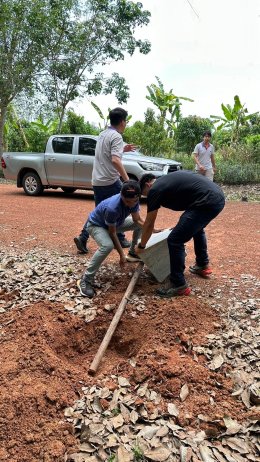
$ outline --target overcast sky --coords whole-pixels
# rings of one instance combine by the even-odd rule
[[[151,20],[148,26],[136,31],[136,38],[147,38],[151,43],[151,52],[145,56],[137,52],[131,57],[127,57],[123,62],[111,64],[107,70],[108,73],[117,72],[126,78],[130,91],[130,97],[127,104],[122,105],[132,116],[132,121],[144,119],[144,113],[148,107],[156,108],[145,98],[148,93],[146,86],[156,82],[155,75],[160,78],[166,91],[173,90],[174,95],[191,97],[195,102],[183,102],[182,111],[184,116],[195,114],[204,117],[221,114],[221,102],[233,104],[233,98],[237,93],[250,112],[260,111],[260,0],[142,0],[143,7],[151,12]],[[75,111],[83,115],[87,121],[97,123],[100,119],[86,98],[83,102],[74,105]],[[116,99],[110,96],[100,96],[92,99],[105,113],[109,107],[119,106]]]

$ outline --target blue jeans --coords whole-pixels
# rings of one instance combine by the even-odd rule
[[[98,204],[104,200],[114,195],[119,193],[121,191],[122,183],[119,179],[116,182],[111,185],[107,186],[93,186],[94,194],[95,206],[97,207]],[[80,238],[85,245],[89,237],[89,233],[87,229],[87,225],[88,221],[87,220],[80,234]],[[118,233],[118,237],[121,242],[125,237],[126,236],[122,233]]]
[[[107,229],[100,227],[96,226],[92,223],[88,222],[87,228],[91,237],[95,240],[99,247],[94,254],[88,264],[88,266],[83,276],[84,279],[90,281],[88,282],[93,282],[96,273],[99,269],[101,265],[106,258],[114,248],[114,244],[109,234]],[[135,245],[140,237],[142,229],[137,223],[134,223],[132,217],[127,217],[122,225],[118,229],[118,231],[133,231],[133,236],[130,251],[134,252]]]
[[[171,273],[170,278],[173,284],[177,287],[181,286],[185,284],[184,272],[185,268],[185,249],[184,244],[193,238],[194,244],[194,248],[196,259],[196,264],[199,266],[204,266],[208,264],[209,260],[207,250],[207,241],[204,229],[221,211],[224,207],[225,204],[224,199],[217,204],[208,208],[188,209],[182,214],[178,222],[169,235],[167,240],[170,258],[170,265]]]

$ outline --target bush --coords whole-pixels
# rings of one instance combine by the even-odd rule
[[[194,147],[202,140],[203,136],[203,132],[206,130],[212,130],[213,126],[211,121],[209,119],[196,116],[187,116],[189,117],[182,118],[175,132],[175,147],[177,151],[185,152],[189,154],[193,152]]]
[[[148,155],[166,157],[170,155],[174,148],[174,142],[172,138],[167,137],[167,133],[163,126],[159,122],[156,118],[153,110],[147,110],[145,117],[145,122],[138,121],[133,124],[133,126],[127,127],[124,133],[124,140],[128,143],[133,143],[140,147],[141,152]]]
[[[215,177],[216,182],[225,184],[234,185],[242,184],[259,183],[260,181],[260,174],[259,176],[260,171],[259,164],[231,164],[227,162],[223,162],[221,163],[217,163],[217,171]]]
[[[249,145],[244,143],[239,144],[225,145],[217,151],[216,155],[216,159],[221,159],[225,162],[229,162],[231,164],[247,164],[251,162],[259,162],[259,155],[257,159],[254,148]]]
[[[252,154],[252,159],[253,159],[259,162],[260,160],[260,134],[256,135],[252,135],[248,136],[245,140],[248,147]]]

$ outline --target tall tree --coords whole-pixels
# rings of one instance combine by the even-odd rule
[[[49,44],[45,37],[49,36],[55,25],[62,24],[62,18],[66,18],[68,12],[74,2],[71,0],[34,0],[32,3],[27,0],[1,0],[0,7],[0,155],[3,149],[3,130],[8,106],[13,100],[18,95],[23,91],[29,91],[32,87],[38,73],[49,48]],[[59,6],[59,17],[55,12]]]
[[[101,93],[108,94],[114,91],[119,103],[126,102],[129,95],[125,79],[114,73],[106,78],[100,67],[115,61],[123,60],[126,54],[132,55],[136,49],[146,55],[150,50],[150,42],[143,40],[135,39],[134,34],[137,27],[141,27],[149,23],[150,13],[142,10],[142,4],[126,0],[89,0],[84,2],[84,8],[78,12],[78,18],[72,17],[68,21],[59,39],[60,30],[56,30],[51,39],[55,45],[50,47],[50,53],[48,57],[47,73],[44,77],[43,85],[48,95],[49,99],[55,103],[61,126],[67,104],[77,97],[86,94],[95,96]]]
[[[97,67],[116,61],[124,59],[126,53],[133,54],[136,49],[145,54],[150,51],[150,43],[134,38],[135,29],[149,23],[150,13],[142,9],[142,4],[124,0],[35,0],[31,2],[27,0],[1,0],[0,7],[0,155],[3,148],[3,130],[7,107],[14,98],[24,92],[34,88],[38,91],[45,91],[48,99],[55,103],[60,129],[67,104],[78,96],[83,94],[96,95],[102,92],[108,94],[114,91],[119,102],[126,102],[128,95],[128,89],[124,79],[115,73],[106,78],[102,72],[97,72]]]
[[[257,114],[257,113],[252,114],[248,114],[247,108],[242,104],[238,95],[234,95],[234,107],[228,104],[225,106],[222,102],[221,107],[223,112],[223,116],[210,115],[214,124],[219,123],[221,124],[217,126],[217,130],[221,130],[222,128],[226,128],[231,129],[231,142],[235,143],[239,140],[240,130],[242,126],[250,120],[253,116]]]

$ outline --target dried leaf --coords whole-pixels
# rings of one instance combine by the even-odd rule
[[[169,403],[168,406],[168,412],[169,414],[175,416],[176,418],[179,414],[179,411],[176,405],[172,403]]]
[[[117,451],[117,461],[120,462],[131,462],[131,454],[123,447],[125,446],[120,446]]]
[[[121,387],[129,387],[130,385],[129,381],[124,377],[118,377],[118,382]]]
[[[180,394],[180,398],[182,402],[185,401],[185,400],[189,394],[189,389],[187,384],[184,384],[181,389]]]
[[[199,451],[202,458],[203,462],[215,462],[215,458],[214,458],[211,450],[208,446],[202,445],[199,446]]]
[[[209,364],[208,366],[210,370],[216,370],[220,368],[224,362],[224,358],[223,358],[222,354],[218,354],[214,356],[212,360]]]
[[[153,450],[144,451],[144,456],[148,458],[153,461],[157,462],[161,462],[166,461],[171,454],[171,451],[166,448],[165,448],[162,446]]]

